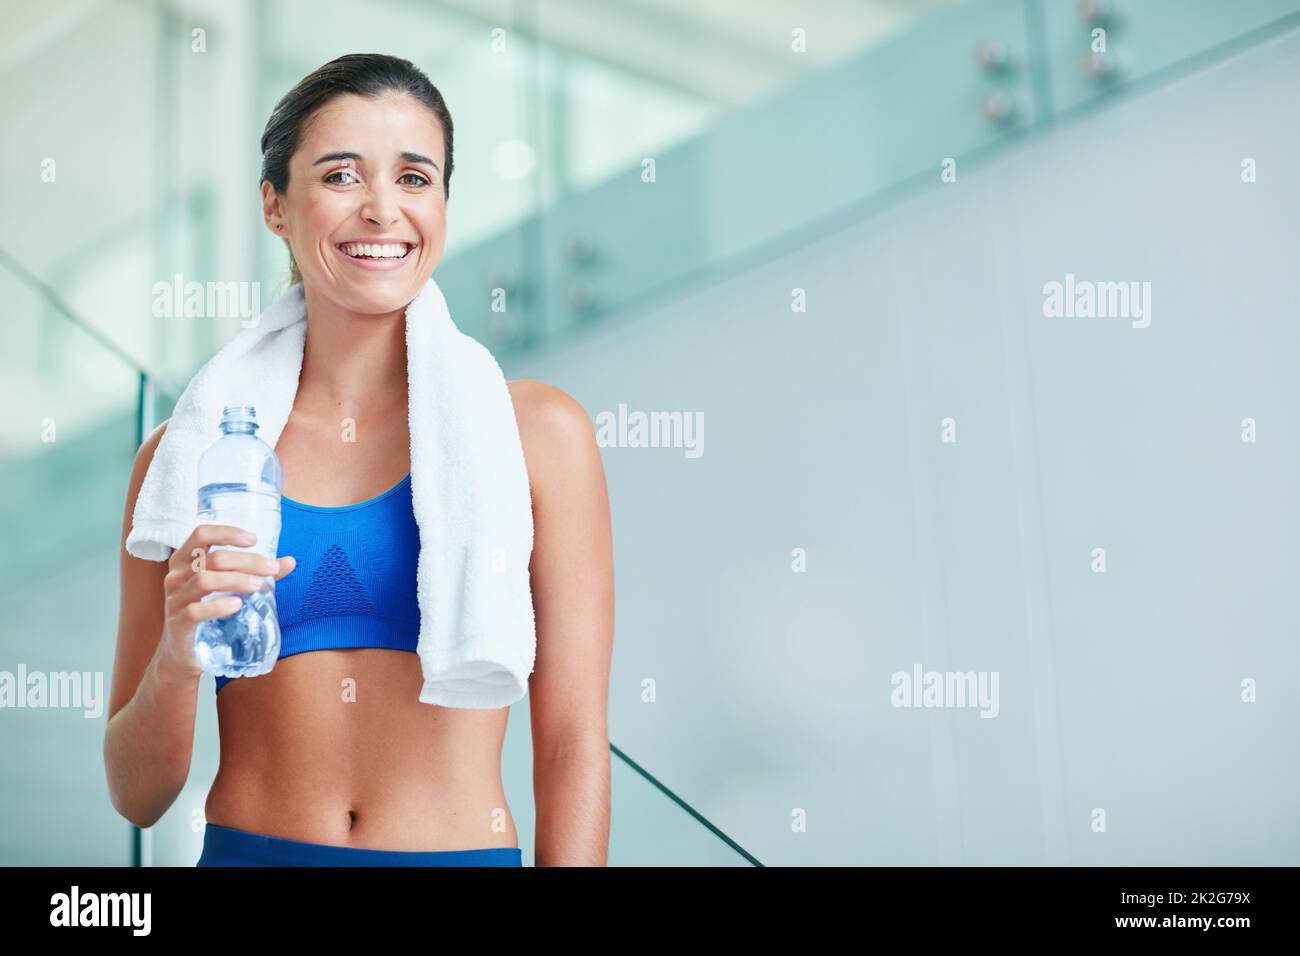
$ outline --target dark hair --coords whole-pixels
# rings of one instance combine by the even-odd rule
[[[442,127],[445,147],[445,167],[443,171],[443,195],[448,198],[453,164],[453,126],[450,114],[441,94],[422,71],[408,60],[384,54],[349,54],[328,62],[304,78],[276,104],[261,137],[262,163],[261,180],[270,182],[277,194],[283,195],[289,185],[289,161],[298,146],[304,126],[320,108],[337,96],[350,93],[374,98],[390,92],[407,93],[423,103],[432,111]],[[301,281],[301,275],[289,247],[291,284]]]

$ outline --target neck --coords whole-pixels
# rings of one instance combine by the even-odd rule
[[[306,296],[308,323],[299,385],[294,402],[295,408],[312,415],[353,417],[357,419],[407,404],[408,394],[405,307],[387,314],[355,313],[342,308],[307,289]]]

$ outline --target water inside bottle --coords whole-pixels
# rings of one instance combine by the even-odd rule
[[[255,676],[271,671],[279,652],[280,634],[275,603],[274,578],[267,576],[262,590],[250,594],[241,592],[214,592],[203,597],[203,602],[236,595],[243,601],[240,609],[228,616],[200,622],[195,632],[194,649],[200,664],[206,671],[222,677]],[[271,558],[277,557],[280,526],[280,494],[271,484],[213,483],[199,489],[198,524],[223,524],[245,529],[257,535],[257,540],[251,548],[216,544],[209,548],[209,554],[221,550],[252,551]]]

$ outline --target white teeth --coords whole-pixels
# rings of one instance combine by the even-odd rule
[[[383,258],[403,258],[412,247],[407,243],[389,244],[372,244],[352,243],[341,245],[342,250],[350,256],[356,257]]]

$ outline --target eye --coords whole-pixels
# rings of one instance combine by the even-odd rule
[[[421,175],[416,173],[405,173],[399,180],[399,181],[407,179],[409,177],[418,180],[418,182],[409,184],[412,185],[428,185],[429,181]]]
[[[324,179],[325,182],[336,182],[335,177],[345,175],[353,177],[353,182],[355,182],[355,177],[353,171],[349,168],[343,168],[327,175]],[[352,183],[338,182],[342,185],[347,185]]]

